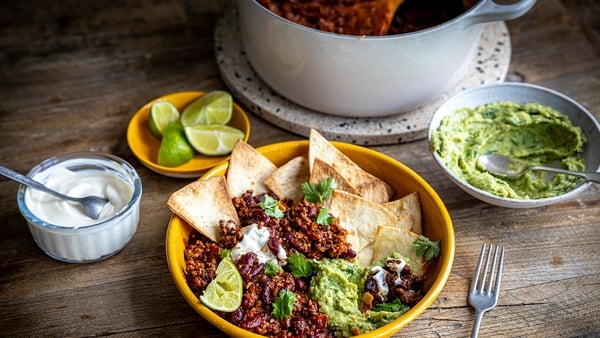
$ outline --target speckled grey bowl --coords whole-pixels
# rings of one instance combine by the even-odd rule
[[[501,83],[479,86],[462,92],[451,98],[439,107],[432,117],[429,127],[428,138],[431,145],[433,131],[437,130],[443,118],[451,114],[456,110],[465,107],[474,107],[494,102],[507,101],[518,103],[537,102],[543,105],[549,106],[568,116],[573,125],[580,127],[587,138],[587,142],[584,149],[584,158],[588,172],[593,171],[600,172],[600,123],[585,107],[565,95],[550,89],[535,85],[519,83]],[[573,198],[588,188],[593,183],[587,182],[583,183],[566,193],[555,197],[526,200],[500,197],[472,186],[461,179],[447,168],[441,159],[436,153],[432,152],[434,158],[447,177],[463,190],[474,197],[490,204],[510,208],[533,208],[562,202]]]

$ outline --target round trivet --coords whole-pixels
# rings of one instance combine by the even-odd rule
[[[436,99],[414,110],[387,117],[367,118],[352,118],[330,115],[314,111],[287,100],[269,87],[252,68],[245,54],[241,40],[237,10],[233,9],[225,13],[217,22],[214,38],[216,59],[222,78],[235,97],[256,115],[273,124],[289,131],[305,137],[309,136],[310,129],[317,129],[326,139],[364,145],[377,145],[403,143],[427,137],[428,125],[434,111],[449,97],[465,89],[478,85],[503,81],[507,73],[510,61],[511,48],[508,30],[504,22],[497,22],[484,24],[477,50],[465,76],[453,87]]]

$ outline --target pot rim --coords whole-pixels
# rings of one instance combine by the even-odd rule
[[[480,0],[469,9],[457,16],[434,26],[416,31],[405,33],[391,35],[371,36],[363,36],[326,32],[299,24],[276,14],[262,5],[256,0],[248,0],[261,11],[281,22],[288,24],[297,29],[305,31],[311,34],[326,36],[330,36],[334,38],[351,39],[359,38],[362,40],[386,40],[430,34],[454,25],[459,21],[463,21],[466,26],[480,23],[507,20],[521,16],[526,12],[535,4],[536,0],[521,0],[516,3],[508,5],[498,5],[492,0]],[[508,8],[500,14],[496,15],[490,15],[490,13],[485,11],[486,7],[490,7],[499,8]],[[510,11],[513,6],[515,11]],[[497,16],[502,15],[502,19]],[[249,1],[247,0],[238,0],[241,1]]]

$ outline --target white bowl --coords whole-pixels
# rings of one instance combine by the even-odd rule
[[[569,117],[573,125],[580,127],[587,140],[584,150],[584,159],[588,171],[600,171],[600,125],[598,121],[585,107],[559,92],[536,85],[519,83],[503,83],[479,86],[462,92],[449,99],[434,113],[429,126],[429,141],[431,146],[432,134],[440,126],[441,120],[458,109],[466,107],[472,108],[489,103],[503,101],[510,101],[517,103],[537,102],[543,105],[551,107]],[[432,151],[433,157],[444,173],[450,179],[466,192],[476,198],[493,205],[512,208],[527,208],[538,207],[562,202],[573,198],[588,188],[593,183],[587,182],[583,183],[566,193],[553,197],[534,199],[520,199],[500,197],[475,187],[467,183],[449,169],[435,151]]]
[[[139,209],[142,192],[141,180],[132,166],[118,157],[109,154],[96,152],[77,152],[57,155],[44,161],[29,172],[28,176],[60,192],[76,197],[80,197],[88,194],[89,189],[93,189],[95,195],[108,198],[111,203],[103,212],[98,220],[93,220],[85,216],[79,205],[60,200],[49,194],[21,185],[17,194],[17,199],[19,210],[27,222],[34,241],[48,256],[61,261],[75,263],[93,262],[112,256],[125,247],[136,231],[139,219]]]

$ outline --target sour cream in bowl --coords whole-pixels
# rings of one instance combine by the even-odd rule
[[[142,192],[141,180],[132,166],[122,159],[111,154],[96,152],[78,152],[57,155],[44,161],[29,172],[28,176],[51,188],[67,195],[78,197],[94,195],[106,198],[109,201],[96,221],[86,215],[81,206],[75,203],[60,199],[44,192],[23,186],[19,188],[17,195],[18,207],[27,222],[34,241],[48,256],[61,261],[76,263],[94,262],[111,256],[122,250],[131,239],[136,231],[139,219],[139,205]]]

